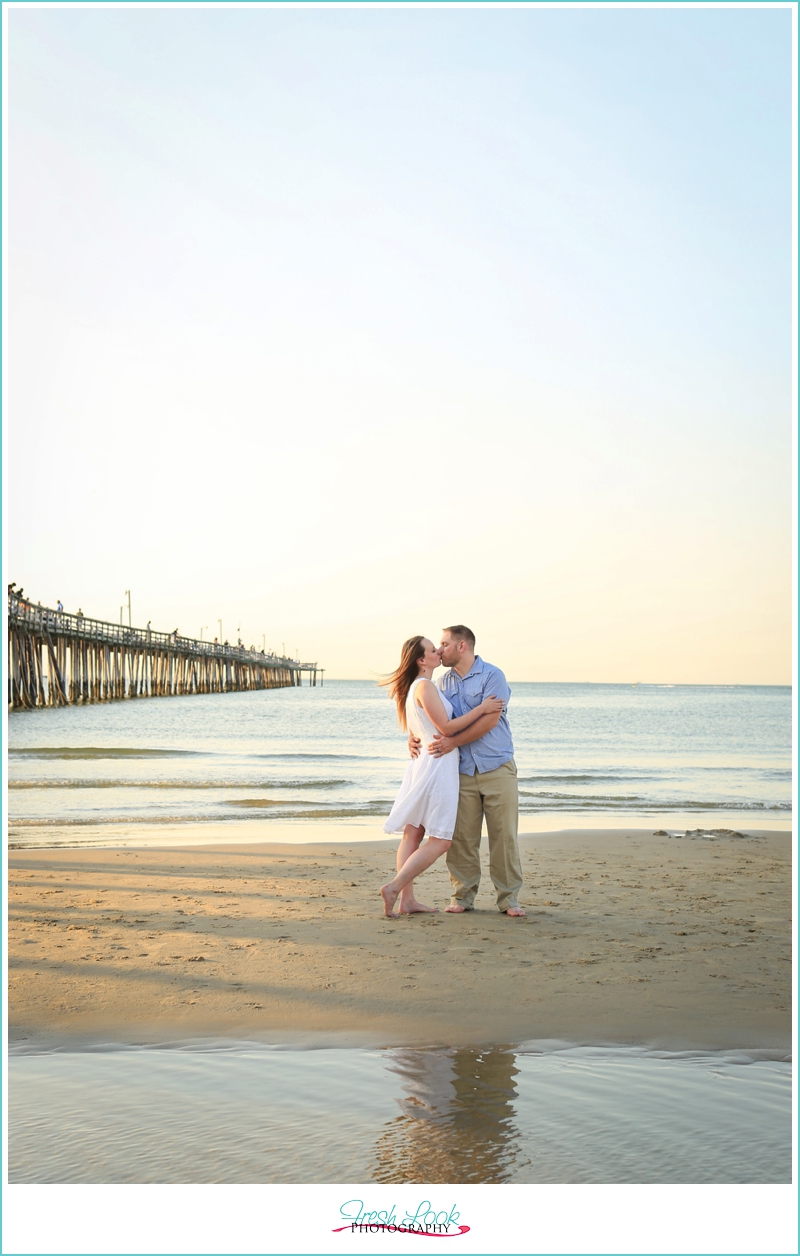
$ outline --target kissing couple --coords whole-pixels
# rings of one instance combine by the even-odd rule
[[[475,654],[475,635],[464,624],[444,628],[439,649],[423,636],[413,636],[403,644],[399,666],[383,683],[396,701],[400,726],[408,731],[411,760],[383,831],[403,835],[397,851],[397,875],[380,889],[386,917],[439,910],[415,899],[414,879],[445,853],[453,894],[447,912],[460,913],[472,910],[481,877],[480,844],[484,816],[488,829],[490,875],[496,891],[498,910],[512,917],[526,916],[516,897],[523,883],[518,845],[518,804],[517,773],[506,709],[511,693],[503,672]],[[431,676],[441,664],[450,669],[434,684]]]

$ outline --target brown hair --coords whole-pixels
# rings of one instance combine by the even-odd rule
[[[444,632],[448,632],[453,637],[465,640],[474,654],[476,639],[474,634],[469,628],[464,625],[455,625],[443,629]]]
[[[407,727],[405,707],[407,696],[412,683],[420,674],[416,663],[426,654],[422,644],[425,639],[421,634],[408,639],[402,646],[400,664],[396,670],[378,683],[388,688],[389,695],[395,699],[398,711],[398,722],[405,731]]]

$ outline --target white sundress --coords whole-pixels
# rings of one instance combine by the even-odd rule
[[[419,756],[409,763],[400,789],[383,831],[389,834],[402,833],[406,825],[424,826],[427,836],[451,841],[455,825],[459,791],[459,756],[456,750],[441,756],[429,754],[427,748],[438,731],[426,713],[415,701],[415,691],[421,677],[412,683],[407,697],[405,709],[408,729],[423,741]],[[453,708],[448,699],[439,693],[448,718],[452,718]]]

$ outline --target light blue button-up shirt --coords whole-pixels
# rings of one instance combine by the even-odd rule
[[[495,728],[491,730],[475,741],[459,747],[459,774],[472,775],[496,769],[513,758],[514,748],[507,717],[507,706],[511,692],[503,672],[498,668],[476,656],[472,669],[463,679],[454,668],[449,670],[437,681],[437,686],[452,704],[454,717],[459,717],[478,706],[488,695],[503,699],[506,704]]]

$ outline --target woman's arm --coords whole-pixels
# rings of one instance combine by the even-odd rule
[[[419,697],[419,703],[439,732],[446,735],[453,735],[473,724],[480,716],[490,714],[503,712],[504,701],[493,697],[486,698],[480,705],[464,715],[453,719],[448,719],[445,708],[438,690],[432,681],[426,679],[421,682],[416,691],[415,698]]]
[[[454,749],[481,739],[499,723],[501,712],[491,714],[481,714],[480,718],[473,724],[459,733],[444,736],[437,734],[428,747],[428,752],[437,756],[449,753]],[[418,757],[412,753],[413,758]]]

